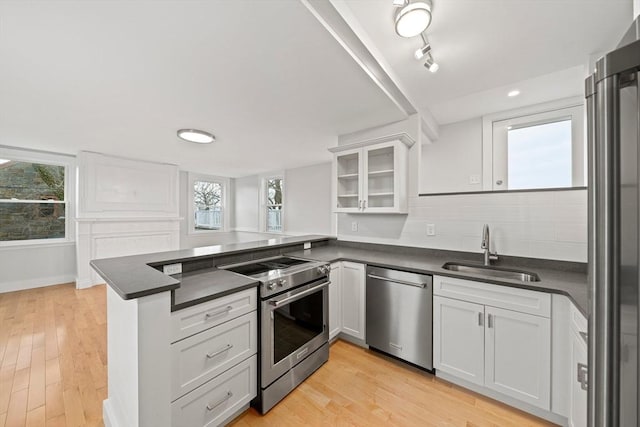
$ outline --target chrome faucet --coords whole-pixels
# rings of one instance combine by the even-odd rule
[[[487,266],[491,265],[491,261],[496,261],[498,258],[497,252],[490,252],[490,232],[488,224],[484,224],[483,228],[482,237],[481,247],[484,251],[484,265]]]

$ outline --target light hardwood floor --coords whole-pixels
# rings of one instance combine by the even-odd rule
[[[32,290],[0,294],[0,426],[102,426],[102,402],[106,397],[106,302],[104,285],[77,291],[72,283]],[[547,426],[551,424],[440,380],[429,374],[339,340],[331,346],[330,360],[264,417],[250,409],[234,422],[235,427],[256,426],[367,426],[382,425],[417,426]]]

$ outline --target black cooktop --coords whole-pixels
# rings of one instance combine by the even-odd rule
[[[258,275],[269,271],[283,269],[293,266],[310,262],[311,261],[286,257],[282,257],[239,266],[226,269],[230,271],[248,276]]]

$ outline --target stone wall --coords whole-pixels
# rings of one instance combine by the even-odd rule
[[[65,224],[66,204],[38,202],[33,203],[17,202],[27,200],[62,200],[64,192],[64,167],[60,166],[36,165],[30,163],[16,162],[11,161],[0,165],[0,199],[9,200],[17,198],[16,202],[0,202],[0,241],[58,238],[65,238]]]

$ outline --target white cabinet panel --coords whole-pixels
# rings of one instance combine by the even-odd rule
[[[442,297],[434,296],[434,367],[438,370],[445,372],[470,382],[480,385],[484,385],[484,309],[483,305]]]
[[[569,392],[570,396],[569,426],[574,427],[585,427],[587,424],[587,391],[578,377],[580,367],[587,367],[587,344],[577,331],[572,330],[571,349],[571,371]]]
[[[342,298],[341,275],[341,263],[333,263],[331,266],[330,279],[331,283],[329,286],[329,339],[332,339],[340,333],[342,328]]]
[[[358,339],[365,340],[365,265],[351,262],[343,262],[341,274],[342,300],[342,332]]]
[[[462,300],[471,301],[500,308],[547,317],[550,317],[551,309],[551,298],[550,294],[546,293],[468,280],[442,276],[434,276],[434,294]]]
[[[550,410],[551,349],[550,347],[551,335],[550,319],[546,318],[487,306],[485,310],[486,319],[485,338],[485,386],[489,388],[546,410]]]
[[[257,288],[252,288],[184,309],[176,311],[171,314],[172,342],[175,342],[189,336],[205,330],[255,310],[257,309]]]
[[[172,369],[172,399],[176,399],[218,375],[229,368],[257,352],[257,311],[247,314],[175,343],[171,347]]]
[[[194,427],[217,426],[230,416],[239,410],[257,395],[257,355],[250,358],[242,362],[205,384],[182,397],[171,404],[172,420],[172,427]]]

